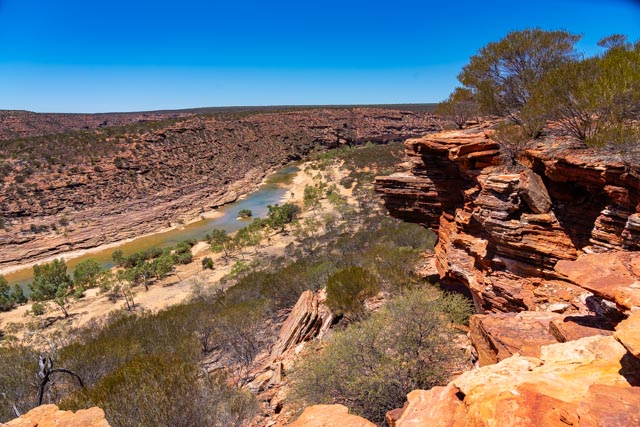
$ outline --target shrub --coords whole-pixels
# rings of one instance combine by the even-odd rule
[[[201,262],[202,262],[202,266],[203,270],[206,269],[213,269],[214,267],[214,263],[212,258],[208,257],[204,257]]]
[[[242,219],[248,218],[252,217],[252,211],[249,209],[243,209],[238,212],[238,217]]]
[[[447,317],[441,309],[442,304],[448,297],[433,290],[417,289],[395,300],[363,322],[352,324],[344,332],[336,333],[334,338],[324,350],[301,359],[293,375],[296,399],[307,405],[325,403],[342,403],[355,413],[373,421],[383,423],[386,411],[403,406],[408,392],[415,389],[427,389],[447,382],[451,374],[464,360],[464,354],[453,345],[454,330],[447,326]]]
[[[478,111],[477,103],[473,94],[469,89],[457,87],[447,100],[440,103],[436,108],[435,113],[452,122],[461,130],[470,119],[477,117]]]
[[[92,388],[71,397],[62,402],[61,408],[76,410],[84,407],[96,405],[104,409],[108,421],[113,427],[134,425],[155,426],[237,426],[257,412],[257,402],[251,394],[228,385],[222,375],[203,376],[198,366],[168,355],[140,355],[104,378]]]
[[[475,55],[471,57],[469,63],[463,69],[458,78],[463,85],[473,91],[482,111],[489,114],[509,115],[517,124],[523,124],[518,113],[528,101],[531,94],[542,77],[549,71],[576,58],[574,45],[581,37],[564,31],[545,31],[534,28],[509,33],[500,41],[487,44]]]
[[[78,263],[75,268],[73,273],[74,277],[74,283],[77,285],[81,285],[88,288],[96,286],[98,279],[100,275],[103,270],[102,266],[93,258],[90,258],[85,260]]]
[[[364,308],[363,304],[366,299],[375,295],[379,291],[380,287],[376,278],[368,271],[361,267],[356,266],[352,266],[338,270],[329,277],[327,283],[327,299],[326,303],[335,315],[343,315],[351,319],[356,319],[360,317],[364,314]]]
[[[0,348],[0,364],[3,368],[0,371],[0,411],[0,423],[6,422],[15,418],[14,406],[21,413],[25,413],[33,407],[36,401],[37,391],[37,387],[34,382],[34,378],[37,373],[37,355],[29,348],[18,346]]]

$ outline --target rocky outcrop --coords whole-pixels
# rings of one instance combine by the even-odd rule
[[[628,318],[617,325],[614,335],[617,340],[635,357],[640,359],[640,311],[635,311]]]
[[[297,358],[305,349],[308,342],[313,340],[322,338],[329,330],[335,318],[326,304],[326,290],[322,289],[316,292],[309,290],[304,291],[282,324],[276,340],[268,353],[257,358],[252,374],[253,379],[247,384],[247,389],[256,394],[263,407],[263,418],[257,425],[270,425],[281,426],[287,424],[295,413],[293,408],[285,407],[286,400],[289,390],[288,374],[292,371]],[[341,405],[330,405],[331,410],[337,414],[343,411],[335,409]],[[343,416],[339,416],[338,420],[343,420]],[[344,420],[349,420],[351,416],[347,416]],[[309,419],[317,417],[314,415]]]
[[[306,290],[302,294],[287,319],[283,324],[277,339],[271,351],[271,357],[276,358],[280,356],[300,343],[317,337],[320,338],[329,330],[334,318],[330,310],[324,303],[326,299],[326,291],[322,290],[317,294],[310,290]]]
[[[640,400],[639,374],[640,360],[634,358],[612,337],[596,336],[565,343],[542,346],[538,357],[511,356],[498,363],[464,373],[445,387],[436,387],[427,391],[414,391],[408,395],[408,402],[404,409],[392,413],[394,427],[439,426],[531,427],[538,426],[640,426],[640,415],[636,406]]]
[[[77,411],[77,412],[59,410],[56,405],[49,404],[40,406],[33,409],[27,413],[5,424],[6,427],[110,427],[105,417],[104,411],[97,407]]]
[[[423,112],[360,108],[315,109],[269,113],[220,114],[183,118],[144,127],[99,130],[4,142],[0,147],[0,154],[5,160],[0,166],[3,187],[0,196],[0,244],[4,249],[0,254],[0,268],[21,264],[73,250],[86,249],[155,231],[183,217],[195,218],[202,212],[231,201],[254,188],[269,170],[301,157],[311,150],[351,143],[398,140],[428,132],[437,127],[433,116]]]
[[[409,140],[405,144],[410,163],[410,171],[376,179],[377,188],[392,216],[430,226],[440,237],[435,250],[441,283],[461,283],[470,288],[479,311],[500,313],[518,311],[561,311],[568,314],[593,312],[594,299],[603,299],[616,303],[622,312],[638,305],[637,291],[627,283],[637,277],[635,261],[598,258],[598,254],[616,251],[634,251],[639,248],[638,221],[640,214],[640,164],[620,160],[593,150],[576,148],[570,141],[561,138],[549,139],[520,153],[518,165],[510,162],[498,143],[491,139],[492,129],[476,128],[467,130],[445,132]],[[596,284],[592,279],[583,284],[578,279],[567,276],[566,265],[573,265],[577,272],[588,264],[593,266],[581,276],[591,276],[606,263],[613,273]],[[615,273],[627,284],[615,284]],[[577,264],[567,264],[582,255]],[[596,258],[601,264],[593,267]]]
[[[376,425],[361,417],[350,414],[348,408],[342,405],[336,404],[332,405],[318,405],[307,407],[297,420],[288,425],[291,427],[376,427]]]
[[[376,179],[376,186],[392,216],[432,227],[439,237],[434,253],[437,278],[443,285],[464,285],[472,294],[478,313],[471,318],[469,336],[476,350],[479,368],[463,374],[445,387],[410,393],[406,407],[389,412],[387,419],[390,426],[575,426],[640,425],[636,404],[640,398],[639,350],[640,274],[640,164],[606,152],[581,148],[562,136],[551,137],[516,153],[517,162],[492,137],[492,129],[477,128],[430,135],[404,143],[410,160],[408,171]]]

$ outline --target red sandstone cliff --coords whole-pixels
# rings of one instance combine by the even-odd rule
[[[444,285],[462,284],[470,290],[480,314],[471,317],[470,334],[481,368],[468,372],[444,387],[410,393],[405,408],[388,413],[389,426],[573,426],[640,425],[637,409],[640,398],[640,333],[637,328],[640,305],[640,163],[610,152],[580,148],[562,136],[550,137],[518,153],[518,162],[514,162],[493,138],[491,129],[476,128],[460,131],[444,132],[406,141],[405,146],[411,161],[406,172],[376,178],[377,188],[392,216],[432,227],[439,237],[434,256],[439,278]]]

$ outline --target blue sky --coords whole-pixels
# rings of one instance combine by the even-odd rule
[[[634,40],[640,39],[640,2],[619,0],[539,1],[531,2],[427,1],[399,0],[383,2],[338,0],[306,1],[213,1],[197,0],[167,1],[112,0],[101,2],[89,0],[0,0],[0,109],[24,109],[42,112],[87,112],[130,111],[235,105],[346,104],[436,102],[446,97],[456,84],[456,76],[470,56],[488,42],[501,39],[508,31],[527,28],[562,29],[585,35],[578,47],[588,54],[598,53],[597,40],[612,33],[624,33]]]

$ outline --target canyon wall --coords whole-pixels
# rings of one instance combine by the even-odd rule
[[[640,425],[637,408],[640,397],[640,333],[637,328],[640,312],[640,162],[614,149],[587,149],[558,134],[513,151],[492,140],[493,131],[487,126],[439,133],[408,140],[405,144],[409,159],[404,172],[376,178],[376,186],[392,216],[433,228],[439,238],[432,257],[442,286],[464,286],[470,291],[479,314],[471,317],[469,330],[479,368],[463,374],[444,387],[410,393],[405,407],[388,413],[388,425],[396,427],[419,425],[465,426],[575,426]]]
[[[159,123],[149,130],[144,128],[112,130],[108,128],[0,143],[2,190],[0,194],[0,246],[0,268],[38,260],[71,250],[86,249],[155,231],[182,217],[196,217],[199,213],[231,201],[255,187],[269,170],[300,158],[312,150],[352,143],[392,141],[423,134],[438,128],[434,117],[424,112],[362,108],[315,109],[266,113],[241,113],[195,116]]]

